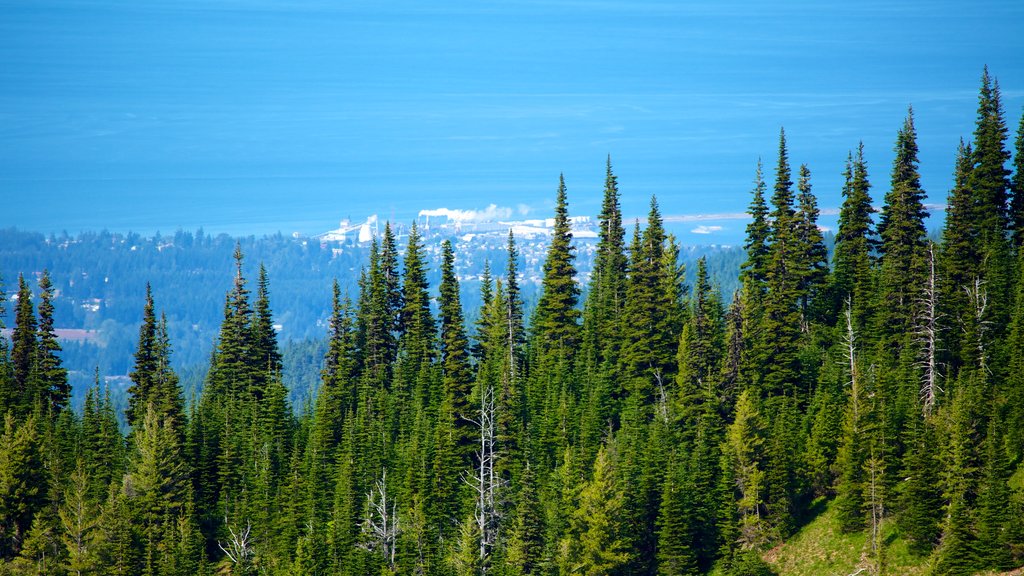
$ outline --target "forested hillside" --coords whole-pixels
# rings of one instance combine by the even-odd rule
[[[510,232],[503,265],[485,270],[476,311],[464,309],[452,243],[442,244],[438,284],[415,227],[401,250],[390,226],[374,241],[351,298],[335,283],[318,396],[296,413],[282,382],[282,354],[274,327],[272,276],[237,246],[217,341],[201,396],[188,403],[170,361],[173,345],[167,311],[146,286],[130,376],[126,437],[98,373],[81,413],[68,409],[70,390],[56,335],[53,281],[45,271],[34,287],[22,276],[10,309],[12,336],[0,349],[0,403],[6,416],[0,447],[0,574],[510,574],[773,574],[779,565],[770,551],[812,520],[825,504],[838,532],[857,536],[862,573],[896,574],[888,553],[898,543],[926,573],[957,576],[1024,565],[1024,119],[1011,144],[997,82],[986,71],[982,79],[975,133],[957,149],[941,243],[927,239],[913,111],[898,128],[889,177],[873,176],[858,146],[848,156],[843,203],[831,263],[818,224],[810,168],[791,164],[783,131],[773,168],[756,167],[740,290],[725,296],[713,287],[704,259],[686,271],[653,197],[645,225],[624,223],[612,163],[608,167],[593,267],[585,288],[578,283],[566,183],[558,180],[554,234],[547,249],[539,295],[531,313],[524,310],[517,240]]]
[[[232,279],[232,253],[239,244],[250,262],[261,263],[274,280],[274,322],[284,356],[284,381],[299,407],[319,375],[309,378],[307,373],[319,371],[329,315],[331,283],[337,278],[344,294],[356,294],[359,269],[368,263],[371,243],[279,235],[239,237],[185,231],[149,236],[105,232],[51,235],[10,229],[0,230],[0,278],[7,278],[7,297],[14,296],[19,273],[31,282],[47,269],[53,284],[55,326],[62,348],[60,355],[72,386],[71,405],[80,411],[97,367],[110,388],[114,404],[123,407],[147,284],[167,315],[169,335],[175,346],[171,361],[180,378],[187,399],[200,390],[223,316],[222,301],[224,288]],[[475,317],[480,301],[480,281],[485,265],[505,267],[505,238],[499,234],[466,236],[436,225],[423,238],[430,284],[437,286],[442,240],[452,240],[462,296],[468,316]],[[707,256],[713,279],[730,292],[738,284],[737,269],[744,256],[740,247],[684,246],[680,262],[693,269],[699,257]],[[516,239],[522,254],[521,266],[523,299],[527,309],[535,303],[548,239],[542,235]],[[592,269],[595,240],[574,238],[577,272],[586,279]],[[403,255],[409,225],[394,228]]]

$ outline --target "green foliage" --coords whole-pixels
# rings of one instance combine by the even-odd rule
[[[594,466],[592,479],[584,485],[579,495],[579,506],[572,514],[567,534],[559,543],[559,574],[582,574],[594,576],[611,573],[628,561],[630,556],[619,520],[624,502],[623,488],[619,483],[617,475],[614,449],[605,446],[598,451]]]
[[[1019,563],[1024,545],[1021,425],[1024,421],[1024,263],[1011,275],[1010,250],[992,230],[1013,231],[1015,207],[999,212],[996,161],[1004,139],[997,85],[984,80],[975,147],[961,146],[940,259],[932,261],[925,241],[913,115],[900,128],[876,254],[864,147],[848,157],[833,272],[829,273],[807,166],[800,166],[795,189],[783,132],[769,213],[760,166],[754,186],[742,287],[727,305],[717,291],[714,262],[695,258],[692,295],[684,284],[679,247],[667,232],[656,200],[626,250],[618,182],[608,160],[593,272],[581,312],[564,180],[560,180],[552,241],[532,325],[524,326],[522,261],[510,232],[503,278],[485,265],[471,347],[453,246],[442,246],[437,303],[431,301],[426,247],[412,225],[400,276],[397,238],[389,224],[374,244],[353,305],[335,281],[325,343],[307,348],[323,355],[316,397],[297,409],[288,403],[266,269],[260,265],[254,296],[247,288],[240,245],[205,388],[188,412],[170,358],[173,331],[146,289],[131,377],[128,439],[120,432],[109,390],[97,382],[87,391],[80,416],[67,409],[51,280],[43,273],[35,311],[27,282],[20,280],[11,348],[0,344],[0,403],[7,413],[0,448],[0,573],[193,575],[228,574],[705,574],[904,573],[969,574]]]

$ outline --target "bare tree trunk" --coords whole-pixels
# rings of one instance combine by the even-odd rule
[[[931,414],[936,404],[938,394],[941,390],[938,385],[939,376],[937,362],[937,339],[939,315],[937,304],[938,293],[936,281],[934,243],[929,243],[928,252],[929,274],[923,297],[922,315],[919,319],[918,334],[924,344],[924,357],[922,361],[924,371],[920,395],[923,411],[926,416]]]

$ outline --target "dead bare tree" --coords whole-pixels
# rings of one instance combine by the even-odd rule
[[[474,520],[479,536],[479,558],[483,573],[487,572],[490,551],[496,541],[499,517],[496,502],[496,496],[501,480],[495,473],[495,466],[498,456],[496,449],[497,439],[497,420],[498,414],[493,383],[487,382],[481,388],[481,403],[479,420],[468,419],[480,429],[480,447],[477,453],[478,466],[474,476],[465,480],[473,489],[476,494],[476,508],[474,512]]]
[[[984,287],[985,282],[976,277],[972,286],[968,286],[964,288],[966,292],[973,311],[975,316],[973,320],[976,326],[975,343],[977,350],[977,354],[978,368],[984,372],[990,373],[986,351],[985,342],[986,340],[985,335],[987,331],[989,322],[985,319],[985,315],[987,307],[987,292]]]
[[[400,528],[396,500],[388,496],[386,480],[386,469],[383,469],[381,477],[375,482],[375,486],[367,495],[366,513],[362,525],[363,542],[359,544],[361,548],[381,554],[393,572],[396,567],[396,551]]]
[[[243,574],[249,568],[255,555],[254,545],[251,535],[252,525],[247,519],[245,528],[237,531],[233,525],[229,523],[227,517],[225,517],[225,524],[229,533],[229,538],[226,545],[218,541],[218,546],[225,554],[235,566],[242,567]]]
[[[849,383],[851,387],[852,400],[852,406],[854,414],[854,422],[859,423],[860,390],[858,377],[859,373],[856,356],[856,335],[852,323],[852,309],[851,300],[848,295],[845,301],[845,308],[844,313],[846,328],[844,336],[844,343],[846,348],[846,352],[850,377]]]
[[[937,394],[943,392],[938,384],[940,376],[937,363],[938,350],[938,337],[940,314],[938,307],[937,275],[935,269],[935,262],[934,243],[929,242],[928,251],[929,276],[923,291],[919,308],[920,312],[917,319],[917,332],[919,340],[923,345],[921,364],[923,371],[920,395],[923,411],[926,416],[931,414],[937,402]]]

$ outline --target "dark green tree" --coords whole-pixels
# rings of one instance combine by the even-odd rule
[[[553,233],[543,268],[542,291],[535,310],[532,325],[537,345],[542,352],[558,351],[562,355],[572,356],[579,337],[579,311],[576,307],[580,291],[575,279],[576,270],[573,264],[574,256],[564,177],[560,175],[557,193]]]
[[[759,158],[756,170],[751,202],[748,211],[753,220],[746,226],[746,240],[744,246],[747,258],[741,268],[740,275],[744,283],[751,284],[757,287],[756,295],[762,293],[767,279],[769,252],[769,239],[771,232],[768,207],[765,198],[767,188],[763,176],[762,164]]]
[[[15,322],[11,338],[12,340],[11,358],[16,404],[19,414],[24,414],[32,409],[35,401],[34,377],[33,372],[39,347],[38,343],[37,324],[32,299],[32,293],[23,276],[19,275],[19,286],[15,311]]]
[[[1014,248],[1019,251],[1024,242],[1024,114],[1022,114],[1015,140],[1013,162],[1014,169],[1012,178],[1010,182],[1010,212],[1009,216]]]
[[[468,464],[476,445],[477,435],[475,428],[470,421],[474,412],[471,407],[473,383],[468,351],[468,340],[466,336],[459,291],[459,283],[455,268],[454,254],[451,242],[446,240],[442,246],[442,264],[439,305],[441,326],[440,351],[443,390],[454,417],[456,454]]]
[[[833,300],[832,311],[838,311],[843,300],[849,296],[853,310],[854,328],[859,331],[865,328],[867,317],[870,313],[870,302],[872,291],[872,266],[873,254],[877,246],[873,228],[872,215],[875,211],[871,204],[872,200],[869,193],[870,185],[868,178],[863,143],[858,146],[856,156],[849,156],[844,174],[845,181],[842,193],[844,200],[840,212],[833,256],[833,270],[832,279]]]
[[[886,194],[878,229],[881,240],[880,249],[881,270],[878,330],[883,337],[895,338],[910,331],[915,314],[919,288],[924,285],[924,258],[926,229],[923,222],[928,213],[922,204],[926,194],[921,187],[918,169],[918,154],[917,137],[911,108],[897,135],[890,190]]]
[[[59,354],[61,347],[56,336],[53,299],[54,292],[48,271],[44,269],[39,282],[40,291],[39,295],[40,301],[38,309],[38,350],[35,357],[34,378],[39,395],[39,399],[54,417],[67,405],[71,394],[71,389],[67,376],[67,371],[62,365]]]
[[[823,312],[823,300],[828,270],[827,253],[822,234],[817,223],[819,212],[816,199],[811,190],[810,172],[806,165],[801,165],[797,185],[797,204],[795,238],[797,244],[795,261],[797,274],[799,274],[798,289],[801,320],[804,332],[808,331],[810,322],[819,318]]]

